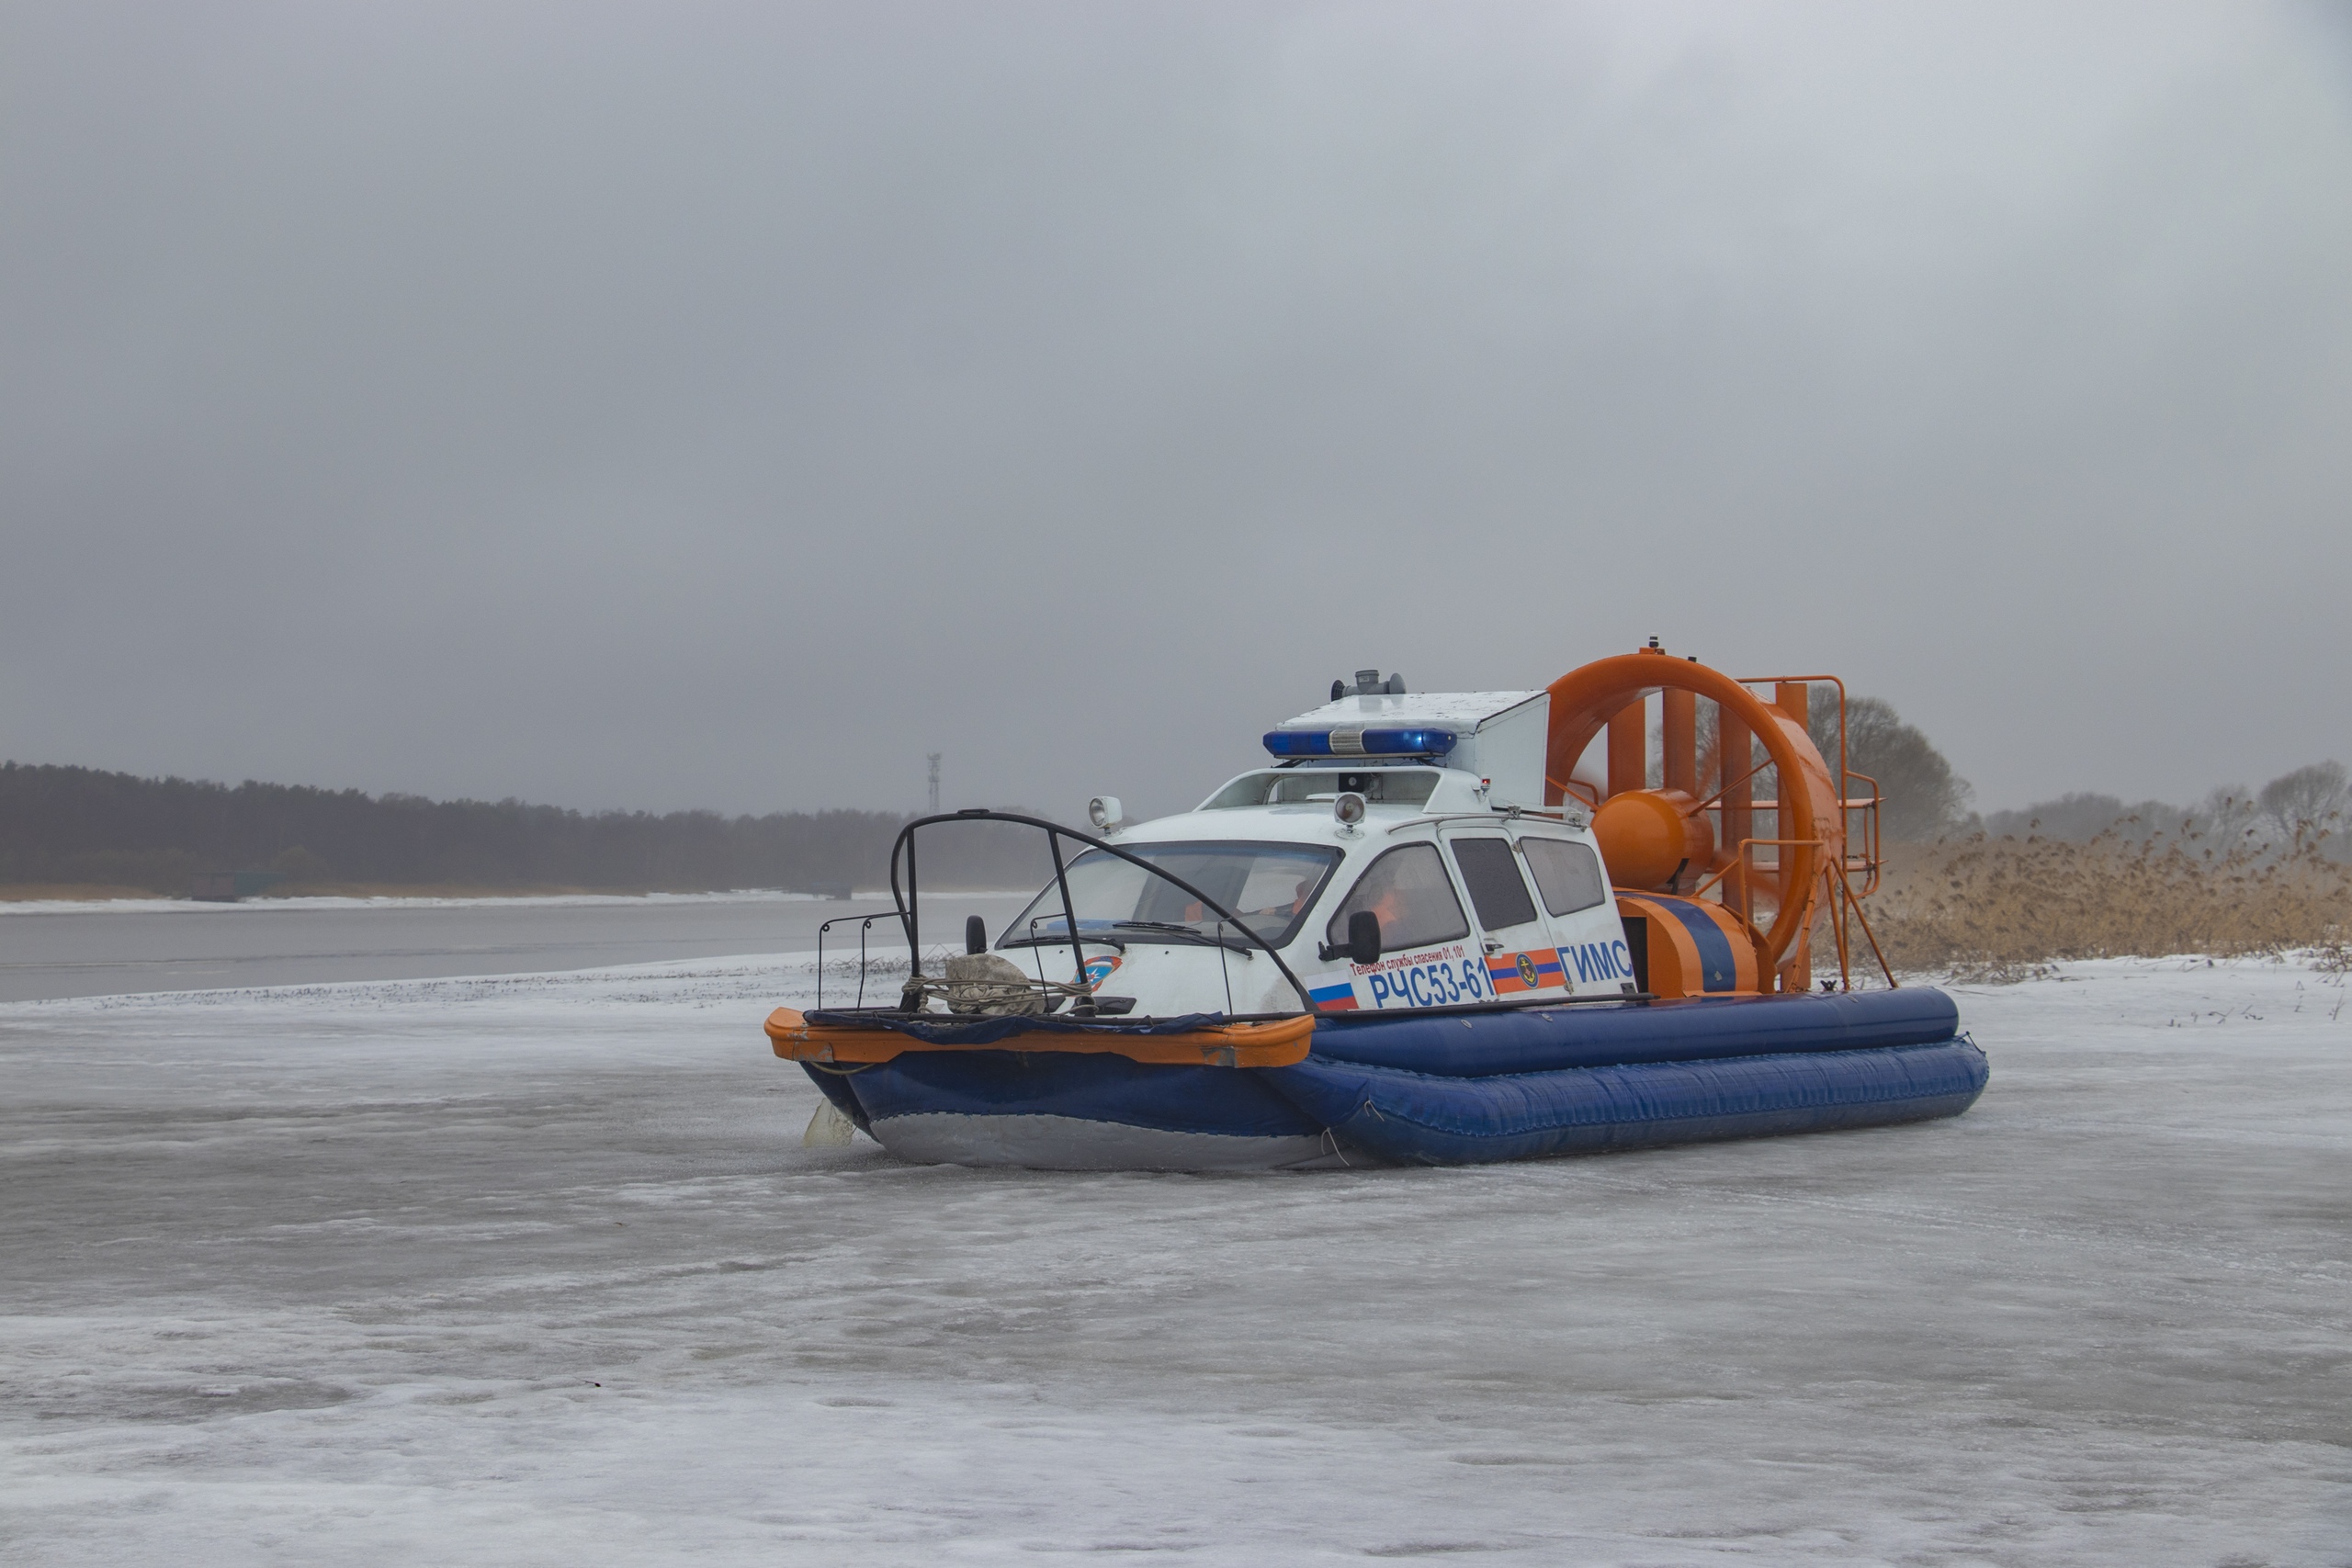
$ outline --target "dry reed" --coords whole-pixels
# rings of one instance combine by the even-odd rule
[[[1869,905],[1870,919],[1894,968],[1984,980],[2020,980],[2058,961],[2113,956],[2226,955],[2313,950],[2321,967],[2341,970],[2352,963],[2352,868],[2322,855],[2322,835],[2306,835],[2287,845],[2222,852],[2207,847],[2195,833],[2163,834],[2133,843],[2110,831],[2088,842],[1983,838],[1919,849],[1913,866]]]

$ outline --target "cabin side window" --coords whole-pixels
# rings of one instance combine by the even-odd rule
[[[1371,910],[1380,920],[1384,953],[1466,938],[1469,928],[1436,847],[1426,843],[1403,846],[1387,852],[1373,863],[1328,924],[1326,940],[1334,947],[1345,947],[1349,918],[1358,910]]]
[[[1597,853],[1586,843],[1527,836],[1521,840],[1535,881],[1548,911],[1555,916],[1573,913],[1602,904],[1608,897],[1608,886]]]
[[[1499,836],[1453,839],[1450,845],[1483,930],[1492,933],[1535,920],[1535,908],[1519,870],[1510,840]]]

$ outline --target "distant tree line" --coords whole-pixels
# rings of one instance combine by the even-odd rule
[[[0,884],[96,885],[184,895],[199,873],[271,871],[288,887],[342,885],[687,891],[758,887],[827,893],[883,886],[890,846],[908,816],[854,809],[729,817],[713,811],[587,813],[514,801],[450,801],[246,782],[237,785],[8,761],[0,765]],[[2352,774],[2333,761],[2301,767],[2261,786],[2226,786],[2188,806],[2083,793],[1982,817],[1970,809],[1970,788],[1927,737],[1880,698],[1853,697],[1846,710],[1848,766],[1879,781],[1885,838],[1918,843],[1974,833],[2083,842],[2106,833],[2134,841],[2164,833],[2256,851],[2304,843],[2342,859],[2352,846]],[[1041,885],[1050,871],[1040,834],[998,824],[932,829],[922,842],[924,882],[931,886],[1025,888]],[[1813,739],[1834,765],[1838,743],[1836,689],[1815,688],[1809,715]],[[1701,707],[1702,776],[1714,777],[1715,728],[1711,703]]]
[[[515,801],[435,801],[418,796],[248,782],[236,785],[54,765],[0,764],[0,883],[104,885],[185,895],[197,874],[226,870],[275,871],[290,886],[343,884],[692,891],[757,887],[823,892],[883,886],[891,842],[909,817],[892,812],[836,810],[729,817],[713,811],[588,813]],[[994,824],[929,829],[920,841],[925,886],[1034,888],[1050,873],[1040,833]]]
[[[2341,860],[2352,844],[2352,773],[2335,761],[2314,762],[2278,776],[2258,789],[2244,784],[2217,787],[2199,801],[2179,805],[2151,799],[2132,803],[2105,793],[2074,793],[2017,809],[1979,814],[1969,807],[1973,792],[1928,738],[1881,698],[1851,698],[1846,715],[1848,766],[1880,783],[1883,834],[1891,840],[1922,842],[1983,833],[1990,837],[2040,838],[2079,844],[2108,834],[2132,843],[2163,835],[2200,839],[2215,849],[2265,852],[2303,846]],[[1816,685],[1810,699],[1809,728],[1815,744],[1834,764],[1838,753],[1837,688]]]
[[[1972,808],[1973,789],[1922,731],[1908,723],[1883,699],[1858,695],[1848,700],[1844,715],[1847,763],[1851,771],[1876,780],[1882,797],[1882,829],[1889,841],[1927,843],[1976,834],[2084,843],[2106,834],[2132,843],[2164,835],[2200,839],[2213,848],[2264,852],[2302,845],[2341,860],[2352,852],[2352,773],[2335,761],[2312,763],[2274,779],[2258,789],[2247,784],[2223,785],[2193,803],[2177,805],[2154,799],[2132,802],[2106,794],[2075,793],[2018,809],[1979,813]],[[1812,740],[1834,767],[1839,751],[1838,689],[1817,683],[1808,697],[1808,728]],[[1715,777],[1716,721],[1711,705],[1701,705],[1702,777]]]
[[[2243,784],[2218,787],[2192,804],[2172,804],[2152,798],[2129,804],[2117,795],[2077,792],[2018,809],[1985,814],[1981,825],[1988,835],[2085,842],[2107,833],[2132,843],[2162,834],[2201,837],[2218,848],[2267,850],[2302,844],[2341,860],[2352,839],[2352,774],[2339,762],[2325,761],[2298,768],[2256,789]]]

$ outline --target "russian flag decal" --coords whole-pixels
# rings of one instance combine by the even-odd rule
[[[1359,1006],[1351,981],[1344,981],[1334,984],[1310,987],[1309,995],[1317,1010],[1340,1011],[1356,1010]]]

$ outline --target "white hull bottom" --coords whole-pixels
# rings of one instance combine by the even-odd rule
[[[876,1120],[872,1134],[893,1156],[917,1163],[1077,1170],[1225,1171],[1334,1168],[1346,1165],[1327,1135],[1268,1137],[1177,1132],[1048,1114],[974,1115],[956,1113],[914,1113]]]

